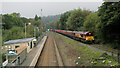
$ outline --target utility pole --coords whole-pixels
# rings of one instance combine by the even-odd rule
[[[42,18],[42,8],[41,10],[41,20]],[[41,35],[43,30],[41,27]]]
[[[3,21],[1,20],[0,20],[0,68],[2,68],[2,24],[5,24],[1,22]]]
[[[25,24],[25,39],[26,37],[26,22]]]
[[[26,24],[31,25],[31,23],[25,23],[25,39],[26,37],[26,25],[28,25]]]
[[[36,37],[36,29],[34,27],[34,37]]]
[[[42,17],[42,8],[41,10],[41,19]]]

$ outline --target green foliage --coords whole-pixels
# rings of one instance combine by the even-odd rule
[[[2,43],[4,43],[4,42],[9,40],[20,39],[25,37],[25,22],[26,24],[26,32],[27,36],[26,34],[27,39],[29,37],[34,37],[34,32],[36,37],[40,36],[41,33],[43,33],[41,32],[45,30],[45,26],[43,22],[41,21],[41,17],[36,16],[36,18],[35,19],[29,18],[31,19],[28,19],[24,17],[20,17],[20,14],[18,13],[13,13],[11,14],[6,14],[2,15],[2,22],[4,23],[3,26],[2,31],[3,39]],[[28,24],[30,21],[31,25]]]
[[[98,12],[94,12],[96,13],[92,13],[87,16],[85,21],[83,25],[83,27],[84,27],[86,31],[95,32],[98,30],[94,28],[98,28],[98,23],[100,23],[100,20],[98,16]]]
[[[60,18],[57,23],[57,25],[59,29],[68,30],[81,30],[82,28],[83,23],[87,15],[88,15],[92,12],[88,10],[75,9],[75,10],[70,11],[66,12],[60,16]]]
[[[110,56],[106,53],[103,53],[99,58],[95,58],[90,61],[95,62],[97,62],[97,64],[93,63],[90,64],[97,66],[99,65],[106,66],[115,66],[113,67],[118,66],[118,62],[116,61],[115,57]]]
[[[42,21],[46,24],[48,24],[57,20],[60,18],[60,15],[56,15],[54,16],[44,16],[42,17]]]
[[[97,43],[101,42],[103,38],[102,38],[100,30],[102,25],[100,21],[100,17],[98,16],[98,12],[92,12],[94,13],[90,13],[86,18],[83,25],[83,30],[92,32],[94,34],[95,38],[95,43]]]
[[[57,27],[57,20],[56,20],[54,21],[53,21],[49,23],[45,24],[47,25],[47,28],[56,29]]]
[[[4,23],[3,28],[6,29],[10,29],[14,26],[18,26],[23,27],[24,23],[23,19],[24,21],[23,17],[22,20],[19,13],[11,13],[13,14],[8,14],[2,15],[2,22]]]
[[[3,30],[2,34],[3,32],[3,41],[11,40],[16,39],[24,38],[24,35],[23,28],[19,27],[13,27],[9,30]]]
[[[68,20],[68,29],[73,30],[81,30],[85,19],[88,14],[89,16],[90,11],[86,10],[83,10],[79,9],[74,11],[73,11],[71,15]]]
[[[62,30],[67,29],[68,22],[67,24],[68,19],[71,14],[70,10],[69,12],[66,12],[60,16],[60,19],[58,21],[60,30],[61,28]]]
[[[85,65],[94,66],[112,66],[110,65],[117,66],[118,64],[118,63],[114,57],[107,55],[107,53],[102,53],[104,54],[101,53],[88,48],[87,46],[80,46],[79,48],[77,47],[78,48],[74,48],[80,52],[80,55],[76,58],[75,63],[79,63],[75,65],[78,66],[84,65],[87,66]],[[78,58],[79,57],[81,58]]]
[[[5,53],[3,53],[2,56],[2,61],[4,62],[6,59]]]
[[[101,20],[101,25],[102,23],[101,27],[102,27],[100,30],[102,34],[103,40],[103,41],[107,42],[111,42],[111,43],[116,41],[116,40],[120,41],[120,33],[118,29],[120,29],[119,25],[120,27],[120,22],[119,24],[120,20],[120,13],[119,15],[120,9],[118,8],[120,8],[119,4],[120,6],[120,2],[105,2],[101,5],[103,6],[100,6],[99,10],[97,11],[99,11],[99,15]]]
[[[26,28],[26,37],[34,37],[34,26],[32,25],[28,25]]]
[[[35,16],[35,20],[37,21],[38,20],[38,16],[36,14]]]

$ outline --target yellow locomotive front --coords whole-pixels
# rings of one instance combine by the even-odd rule
[[[94,37],[92,33],[90,32],[86,33],[86,35],[85,40],[89,42],[94,42]]]

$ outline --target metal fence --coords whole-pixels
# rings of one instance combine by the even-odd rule
[[[38,45],[38,44],[46,34],[44,31],[42,34],[42,36],[40,36],[40,37],[36,43],[35,42],[35,46]]]

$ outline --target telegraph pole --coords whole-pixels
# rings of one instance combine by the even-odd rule
[[[41,10],[41,19],[42,17],[42,8]]]
[[[0,19],[0,68],[2,67],[2,21]]]
[[[30,23],[25,23],[25,39],[26,37],[26,28],[27,24],[30,25],[32,24]]]
[[[41,21],[42,19],[42,8],[41,10]],[[42,29],[41,27],[41,34],[43,30]]]
[[[34,37],[36,37],[36,29],[34,27]]]
[[[26,22],[25,24],[25,39],[26,37]]]

